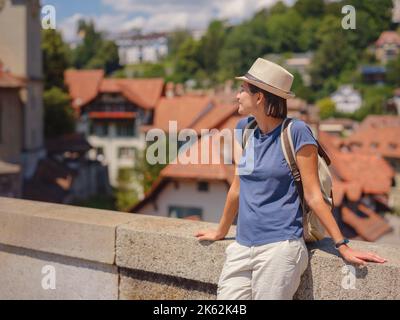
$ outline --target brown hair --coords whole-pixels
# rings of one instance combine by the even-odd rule
[[[276,118],[283,118],[283,119],[287,117],[287,100],[283,98],[266,91],[256,86],[249,83],[247,83],[249,88],[249,90],[252,94],[259,93],[257,92],[262,93],[265,99],[265,104],[264,108],[266,116],[270,116]]]

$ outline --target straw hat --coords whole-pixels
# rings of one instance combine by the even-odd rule
[[[292,84],[294,76],[282,67],[274,63],[264,59],[258,58],[253,64],[247,73],[243,76],[235,77],[235,79],[242,80],[254,85],[264,90],[281,97],[287,99],[295,97],[294,93],[290,91]]]

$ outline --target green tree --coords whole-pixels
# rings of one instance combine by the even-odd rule
[[[335,105],[333,101],[329,98],[323,98],[325,99],[318,100],[316,103],[317,106],[319,110],[319,114],[321,119],[326,119],[334,116],[335,114]]]
[[[202,66],[204,71],[211,79],[215,84],[218,65],[218,60],[219,54],[224,44],[225,36],[225,27],[223,21],[215,20],[210,23],[206,32],[200,41],[200,62]]]
[[[76,48],[73,52],[73,63],[75,68],[80,69],[102,68],[108,74],[116,70],[120,67],[119,62],[118,48],[114,42],[110,41],[104,40],[102,34],[96,31],[93,21],[87,22],[81,19],[78,23],[78,33],[82,38],[82,43],[76,47]]]
[[[115,204],[118,211],[127,211],[134,205],[139,201],[139,196],[138,192],[132,185],[134,182],[134,172],[133,168],[121,168],[118,172],[117,183],[118,187],[116,189],[114,194],[115,196],[116,202]]]
[[[324,0],[297,0],[295,4],[294,3],[294,8],[301,16],[306,18],[311,17],[321,17],[324,13],[325,8],[325,4]]]
[[[43,54],[43,62],[44,84],[45,89],[49,89],[53,86],[64,88],[64,71],[69,67],[70,63],[70,52],[68,47],[63,41],[61,33],[55,30],[51,29],[46,29],[42,31],[42,41],[41,46]]]
[[[177,53],[179,51],[180,47],[187,39],[192,38],[192,37],[189,31],[182,29],[177,29],[169,34],[168,39],[168,53],[170,57],[174,57]]]
[[[104,69],[105,73],[109,74],[120,68],[119,61],[118,47],[114,42],[110,41],[102,41],[98,50],[94,56],[89,60],[85,66],[85,68],[91,69],[100,68]]]
[[[361,92],[363,97],[363,103],[361,108],[354,113],[353,118],[358,121],[362,121],[367,115],[372,114],[383,114],[385,109],[385,105],[388,99],[392,96],[393,92],[393,88],[386,86],[378,87],[380,86],[367,86],[362,88]]]
[[[340,19],[333,16],[326,16],[323,20],[316,36],[320,44],[317,49],[311,65],[310,72],[312,80],[312,85],[314,89],[321,89],[325,84],[329,84],[329,79],[337,79],[343,71],[349,70],[353,70],[357,64],[358,58],[358,51],[350,45],[348,39],[342,34],[346,31],[342,29]]]
[[[43,95],[44,109],[44,132],[45,138],[50,138],[59,136],[65,134],[69,133],[73,133],[75,129],[75,121],[73,113],[73,110],[70,105],[70,96],[57,87],[53,87],[50,89],[45,91]]]
[[[387,71],[387,73],[386,78],[388,83],[394,86],[400,86],[400,53],[396,58],[388,62],[386,67]]]
[[[281,1],[277,1],[269,10],[269,14],[271,15],[280,14],[284,14],[289,9],[287,5],[283,2]]]
[[[311,89],[307,86],[305,86],[303,79],[300,73],[296,71],[292,71],[291,73],[293,74],[294,78],[291,90],[293,92],[296,94],[296,97],[301,98],[311,103],[314,99],[313,93]]]
[[[278,53],[289,51],[300,51],[300,46],[299,41],[302,29],[302,25],[303,21],[301,17],[297,11],[291,9],[283,14],[278,14],[270,16],[267,20],[266,24],[267,34],[267,38],[269,45],[273,52]]]
[[[256,58],[264,55],[267,51],[268,40],[266,36],[265,21],[266,13],[265,11],[261,11],[256,14],[254,18],[239,25],[232,28],[228,33],[225,40],[224,45],[220,52],[218,60],[218,79],[221,83],[227,79],[231,79],[235,76],[246,72]]]
[[[200,42],[192,38],[188,38],[180,47],[177,53],[175,67],[175,82],[184,82],[190,79],[196,79],[196,74],[201,68]]]

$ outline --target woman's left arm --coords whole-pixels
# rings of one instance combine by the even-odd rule
[[[300,173],[304,191],[305,200],[310,208],[314,211],[333,240],[335,244],[344,238],[335,220],[330,208],[323,199],[318,174],[318,155],[317,147],[313,145],[305,145],[296,153],[296,160]],[[383,263],[387,260],[373,253],[353,250],[353,249],[346,245],[341,245],[338,250],[342,256],[347,262],[365,266],[367,261],[379,263]]]

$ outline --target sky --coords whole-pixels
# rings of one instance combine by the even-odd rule
[[[212,19],[226,19],[233,23],[237,23],[252,16],[259,9],[273,5],[278,0],[161,0],[42,0],[42,5],[53,5],[56,10],[56,27],[63,33],[64,39],[69,42],[76,39],[76,24],[79,19],[93,19],[97,29],[114,33],[139,28],[144,32],[161,31],[169,31],[178,28],[188,28],[194,30],[201,30],[206,28]],[[282,0],[290,6],[295,0]]]

